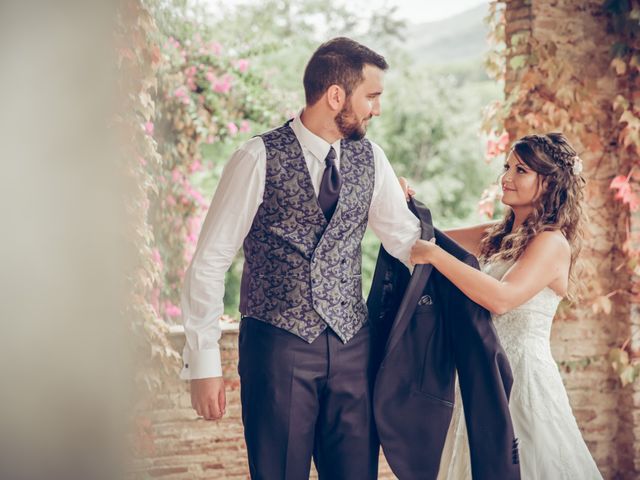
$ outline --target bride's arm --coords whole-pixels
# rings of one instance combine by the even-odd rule
[[[476,256],[480,255],[480,243],[487,229],[499,222],[493,221],[469,227],[466,227],[444,230],[444,233],[451,238],[469,252]]]
[[[555,280],[566,274],[571,253],[569,244],[559,232],[542,232],[535,237],[523,253],[500,281],[464,263],[433,243],[420,240],[412,248],[411,263],[430,263],[472,300],[496,314],[502,314],[524,303]]]
[[[479,244],[482,238],[487,229],[499,222],[497,221],[493,221],[469,227],[456,228],[443,231],[447,235],[469,252],[476,256],[480,254]],[[416,193],[409,185],[408,180],[404,177],[398,177],[398,180],[401,186],[407,200]]]

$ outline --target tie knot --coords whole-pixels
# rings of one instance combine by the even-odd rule
[[[325,159],[325,163],[327,167],[332,166],[335,164],[336,154],[335,150],[333,146],[331,146],[329,151]]]

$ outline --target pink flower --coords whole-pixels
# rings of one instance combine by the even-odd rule
[[[217,79],[212,85],[214,92],[219,93],[227,93],[231,90],[232,82],[230,75],[226,75],[221,79]]]
[[[138,156],[138,160],[139,162],[142,166],[146,166],[147,165],[147,161],[141,156]]]
[[[184,86],[180,86],[174,90],[174,96],[182,101],[180,102],[184,104],[189,104],[191,100],[185,87]]]
[[[151,136],[153,136],[154,130],[154,123],[150,121],[149,121],[144,124],[144,129],[147,134]]]
[[[206,139],[206,143],[208,144],[212,144],[214,143],[215,139],[213,135],[208,135]]]
[[[170,195],[169,194],[166,198],[166,203],[170,206],[175,206],[176,204],[176,200],[174,196]]]
[[[489,159],[493,158],[505,152],[509,142],[509,136],[507,132],[505,132],[495,140],[488,140],[487,144],[486,157]]]
[[[192,195],[194,198],[198,203],[198,204],[202,206],[207,204],[204,198],[200,192],[196,190],[195,189],[192,193]]]
[[[197,244],[197,235],[190,233],[187,237],[186,239],[188,243],[193,245]]]
[[[172,172],[172,180],[175,182],[179,182],[182,178],[182,176],[180,172],[176,169],[175,168]]]
[[[222,45],[217,42],[214,41],[210,42],[209,47],[210,51],[215,55],[220,55],[222,52]]]
[[[494,184],[489,187],[483,191],[480,201],[478,203],[478,211],[481,215],[485,215],[489,218],[493,218],[494,212],[495,201],[500,197],[500,192],[498,184]]]
[[[191,173],[202,170],[202,165],[200,161],[201,160],[195,160],[194,163],[189,166],[189,170]]]
[[[205,74],[205,78],[211,83],[213,84],[216,78],[212,71],[210,71]]]
[[[248,121],[247,120],[243,120],[240,125],[240,127],[239,131],[242,133],[246,133],[250,131],[250,125]]]
[[[235,135],[238,133],[238,128],[235,123],[231,122],[230,121],[227,125],[227,129],[230,135],[234,136]]]
[[[498,155],[499,153],[497,147],[497,143],[492,140],[488,140],[487,142],[486,155],[487,158],[492,158]]]
[[[240,59],[236,61],[235,65],[238,70],[242,73],[246,73],[249,67],[249,60],[247,59]]]
[[[480,215],[484,215],[489,219],[493,218],[494,212],[494,202],[486,199],[478,201],[478,212]]]
[[[509,137],[508,132],[505,131],[498,139],[498,145],[501,151],[504,152],[509,142]]]
[[[152,259],[157,266],[158,264],[159,269],[162,270],[163,266],[163,264],[161,256],[159,250],[155,247],[152,251]]]
[[[177,306],[167,301],[165,305],[165,314],[170,317],[177,317],[181,315],[181,309]]]

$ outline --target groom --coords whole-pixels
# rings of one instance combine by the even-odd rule
[[[378,235],[387,251],[407,265],[411,247],[420,235],[420,221],[410,212],[397,179],[382,149],[364,138],[370,120],[381,113],[380,100],[387,63],[382,56],[349,38],[335,38],[320,46],[311,57],[304,73],[306,105],[300,114],[282,126],[250,140],[234,152],[223,173],[205,221],[191,265],[186,273],[182,304],[186,336],[182,377],[191,380],[191,402],[198,414],[211,421],[224,416],[225,400],[218,344],[224,276],[240,246],[244,247],[245,261],[241,287],[239,351],[242,415],[252,479],[308,479],[312,456],[321,479],[376,479],[379,447],[371,407],[372,370],[370,329],[361,285],[361,243],[367,224]]]

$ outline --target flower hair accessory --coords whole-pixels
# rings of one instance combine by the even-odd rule
[[[582,160],[578,155],[574,156],[572,160],[573,160],[572,164],[571,169],[572,174],[576,176],[581,174],[583,170],[583,164]]]

